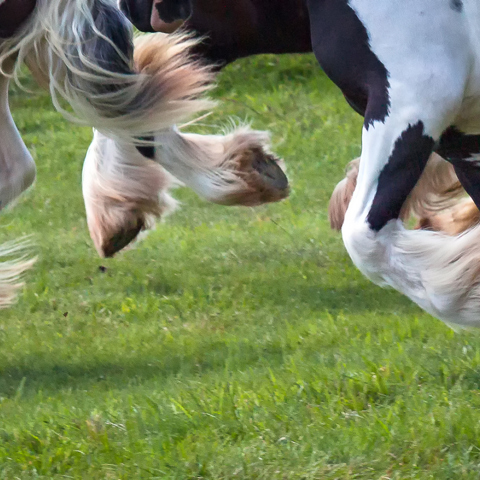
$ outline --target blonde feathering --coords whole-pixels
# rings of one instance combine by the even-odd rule
[[[101,7],[116,9],[116,2],[112,0],[38,0],[37,6],[29,19],[13,38],[3,41],[0,45],[0,66],[2,70],[6,60],[12,57],[17,58],[13,77],[18,80],[19,67],[26,62],[38,81],[48,87],[55,107],[67,118],[78,123],[91,126],[112,137],[134,140],[185,120],[200,111],[210,108],[213,104],[201,96],[212,86],[213,76],[210,70],[190,58],[189,49],[196,43],[187,34],[170,35],[153,34],[140,37],[136,42],[142,45],[141,52],[135,63],[124,55],[96,26],[93,11]],[[89,52],[85,46],[100,40],[107,43],[131,71],[119,73],[105,68],[106,61],[102,62],[96,59],[95,52]],[[119,11],[115,9],[115,14],[122,15]],[[66,108],[65,103],[69,103],[70,109]]]

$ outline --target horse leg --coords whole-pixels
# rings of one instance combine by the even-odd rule
[[[20,136],[11,115],[8,102],[8,89],[9,81],[8,77],[0,75],[0,209],[4,207],[33,183],[35,176],[35,164]],[[25,244],[21,242],[17,243],[10,242],[0,246],[0,257],[5,259],[0,265],[0,308],[5,308],[14,302],[17,292],[22,286],[21,275],[34,264],[34,259],[28,259],[25,253]],[[12,260],[12,256],[20,255],[20,259]]]
[[[171,183],[170,175],[156,163],[146,158],[131,144],[117,142],[95,131],[94,138],[86,156],[83,171],[83,193],[87,216],[87,222],[91,237],[100,256],[105,257],[112,256],[134,240],[140,232],[153,226],[155,220],[175,209],[176,201],[167,193]]]
[[[113,140],[96,131],[85,161],[83,173],[83,191],[89,229],[96,248],[101,256],[111,256],[129,243],[143,230],[151,226],[154,219],[168,213],[176,203],[167,193],[171,178],[165,170],[208,201],[225,205],[237,205],[252,206],[283,199],[288,195],[288,182],[279,164],[279,160],[267,151],[268,136],[262,132],[253,131],[247,128],[241,128],[225,136],[209,135],[183,134],[174,129],[163,132],[156,137],[154,146],[138,146]]]
[[[456,238],[424,230],[406,230],[399,219],[402,207],[419,178],[435,145],[454,117],[461,102],[461,93],[446,87],[441,91],[448,92],[443,102],[437,102],[422,98],[418,93],[402,89],[403,97],[394,90],[389,90],[392,101],[390,113],[383,121],[366,122],[363,133],[362,152],[357,185],[345,217],[342,232],[346,247],[353,261],[364,274],[377,284],[391,286],[403,293],[424,309],[447,323],[468,326],[479,325],[480,297],[480,255],[478,247],[478,229]],[[410,98],[404,96],[407,92],[412,94]]]
[[[233,205],[254,206],[281,200],[287,197],[289,192],[288,181],[281,167],[282,162],[268,150],[268,134],[242,127],[226,135],[210,135],[184,134],[175,129],[163,132],[156,137],[157,146],[155,150],[154,159],[173,175],[193,190],[200,196],[211,202],[224,205]]]
[[[9,106],[8,97],[9,77],[0,74],[0,209],[4,208],[6,205],[16,198],[34,182],[36,170],[34,161],[24,143],[13,120]]]
[[[418,230],[406,230],[398,219],[401,206],[420,175],[436,140],[441,137],[442,124],[432,123],[432,119],[447,117],[428,112],[428,108],[439,108],[433,102],[428,105],[422,103],[418,108],[407,109],[407,113],[417,112],[417,119],[411,118],[398,130],[399,122],[393,105],[391,114],[383,124],[379,122],[364,131],[362,157],[356,188],[346,215],[342,231],[346,247],[355,263],[363,273],[378,284],[392,286],[406,295],[427,311],[448,323],[463,326],[478,326],[480,306],[480,226],[457,237],[447,236],[434,232]],[[473,195],[472,185],[465,181],[467,167],[463,164],[462,180]],[[422,104],[426,112],[422,120]],[[401,117],[405,118],[405,112],[401,112]]]

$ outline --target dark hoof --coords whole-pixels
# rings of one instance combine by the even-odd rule
[[[112,257],[118,252],[124,248],[132,242],[144,228],[144,222],[141,220],[139,220],[136,225],[129,229],[123,229],[115,234],[107,241],[102,245],[102,250],[104,257]]]
[[[284,192],[288,195],[289,183],[287,177],[277,162],[277,158],[272,155],[268,154],[267,155],[261,150],[254,150],[254,157],[252,163],[252,168],[257,172],[268,187],[279,192]]]

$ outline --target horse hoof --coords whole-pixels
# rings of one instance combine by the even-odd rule
[[[260,148],[254,148],[245,154],[243,165],[240,169],[244,172],[240,175],[248,186],[250,191],[243,198],[239,203],[245,206],[253,206],[280,201],[288,197],[289,193],[289,183],[288,179],[280,165],[280,159]]]
[[[279,159],[269,154],[266,155],[259,149],[253,152],[252,168],[258,173],[268,189],[272,191],[272,194],[279,196],[279,199],[285,198],[288,194],[289,188],[289,184],[288,179],[281,167],[279,165]]]
[[[123,228],[119,231],[113,234],[110,238],[106,238],[104,242],[101,247],[101,256],[108,258],[112,257],[131,243],[145,227],[145,225],[143,221],[139,219],[136,225],[132,225],[131,228]]]

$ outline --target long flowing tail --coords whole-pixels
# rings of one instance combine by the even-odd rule
[[[211,103],[200,97],[211,87],[213,77],[209,69],[192,60],[188,51],[196,42],[185,35],[166,36],[161,34],[149,35],[141,38],[138,43],[149,44],[142,49],[142,54],[133,61],[133,34],[126,19],[117,7],[114,0],[38,0],[37,7],[29,20],[16,36],[0,43],[0,67],[9,57],[16,56],[17,60],[16,75],[22,62],[27,63],[41,84],[48,86],[55,107],[69,119],[94,127],[105,134],[125,140],[147,135],[182,121],[197,112],[211,107]],[[71,107],[66,109],[65,102]]]

